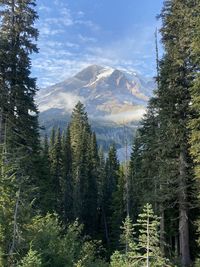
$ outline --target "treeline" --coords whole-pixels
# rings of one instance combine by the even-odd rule
[[[157,214],[161,217],[160,242],[163,252],[171,258],[177,258],[177,264],[180,260],[182,266],[189,266],[194,258],[198,256],[199,251],[196,246],[195,242],[198,234],[197,225],[199,214],[199,184],[200,130],[199,126],[200,110],[200,85],[199,81],[200,55],[200,1],[178,1],[165,1],[161,15],[162,25],[161,31],[162,37],[162,43],[165,51],[162,59],[158,61],[157,89],[153,97],[149,102],[147,113],[142,122],[134,143],[130,169],[134,187],[132,193],[136,207],[140,207],[143,203],[151,202]]]
[[[38,52],[36,44],[38,32],[34,25],[37,18],[34,0],[0,0],[0,137],[0,266],[37,267],[43,266],[90,267],[128,267],[199,266],[199,227],[200,129],[200,11],[200,0],[175,0],[165,1],[160,17],[162,21],[161,35],[165,53],[161,60],[157,59],[157,88],[154,95],[149,102],[148,108],[134,141],[130,162],[120,164],[117,158],[115,146],[111,146],[107,156],[98,148],[95,135],[92,131],[83,105],[79,102],[73,110],[70,123],[62,133],[59,129],[52,129],[51,137],[40,141],[37,108],[33,100],[37,91],[36,80],[31,77],[31,54]]]
[[[74,222],[77,218],[84,226],[84,232],[94,238],[101,238],[103,242],[109,246],[115,236],[114,232],[119,228],[118,222],[122,221],[124,214],[124,207],[120,209],[119,205],[123,205],[123,192],[121,196],[117,189],[119,182],[122,192],[123,190],[124,176],[123,171],[117,159],[115,145],[111,146],[106,159],[102,150],[98,150],[95,133],[92,133],[83,104],[79,102],[73,110],[70,124],[65,131],[61,132],[60,129],[52,129],[50,140],[46,137],[42,145],[41,158],[41,168],[40,166],[41,175],[38,186],[39,189],[37,203],[38,207],[43,214],[56,212],[64,224]],[[119,217],[117,223],[114,214]]]
[[[199,143],[200,134],[199,127],[199,95],[200,91],[199,82],[199,43],[200,33],[199,12],[200,8],[199,1],[166,1],[161,16],[163,22],[163,26],[161,30],[162,36],[162,42],[165,49],[165,53],[162,59],[158,63],[158,74],[157,81],[158,87],[155,92],[155,96],[150,100],[147,112],[134,144],[131,162],[132,178],[135,182],[141,181],[134,189],[137,197],[136,205],[151,201],[155,210],[161,217],[161,246],[166,254],[170,255],[170,258],[176,258],[181,260],[181,266],[190,266],[191,260],[198,256],[199,251],[195,242],[197,240],[198,232],[199,202],[199,154],[200,156]]]

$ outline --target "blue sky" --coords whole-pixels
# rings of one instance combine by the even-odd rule
[[[130,70],[135,70],[145,76],[155,76],[155,44],[154,35],[156,27],[160,28],[160,22],[155,18],[161,11],[163,0],[37,0],[37,9],[40,17],[37,26],[40,32],[40,36],[38,42],[38,46],[40,50],[39,54],[33,56],[32,67],[33,75],[37,77],[39,86],[44,87],[66,79],[85,67],[91,64],[96,64]]]

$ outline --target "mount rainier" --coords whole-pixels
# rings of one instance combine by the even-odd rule
[[[112,139],[116,142],[116,137],[120,136],[119,131],[122,131],[123,125],[126,124],[128,128],[135,128],[145,111],[146,104],[155,86],[153,79],[147,79],[134,72],[129,72],[108,67],[104,67],[96,65],[92,65],[84,69],[74,76],[64,81],[44,89],[40,90],[36,100],[38,104],[40,112],[40,124],[46,127],[47,131],[54,125],[62,128],[69,121],[71,112],[76,103],[80,101],[86,106],[86,110],[92,125],[97,134],[98,139],[102,141],[102,137],[105,143],[107,139]],[[104,136],[106,132],[108,136]]]

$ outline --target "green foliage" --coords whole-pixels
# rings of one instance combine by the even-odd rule
[[[159,230],[158,228],[160,224],[159,219],[154,213],[152,207],[152,205],[148,204],[146,204],[141,214],[139,214],[136,225],[139,229],[138,247],[143,254],[143,256],[146,260],[147,267],[151,262],[152,262],[154,266],[163,266],[165,263],[165,261],[160,250]]]
[[[154,97],[150,100],[146,114],[141,124],[133,149],[130,167],[130,178],[134,184],[131,202],[133,213],[131,214],[133,218],[136,216],[140,206],[147,202],[152,204],[157,214],[161,215],[161,239],[164,241],[162,246],[164,251],[165,244],[169,244],[166,250],[172,255],[178,252],[183,266],[188,266],[191,262],[191,248],[190,239],[193,243],[194,238],[189,236],[193,233],[189,231],[190,225],[190,220],[194,220],[195,215],[189,211],[191,207],[196,207],[196,198],[199,187],[199,181],[196,183],[193,178],[193,163],[189,154],[191,154],[195,162],[195,173],[198,178],[199,136],[199,43],[199,1],[186,1],[174,0],[172,1],[164,1],[163,7],[160,17],[162,21],[161,33],[162,37],[162,42],[165,52],[158,65],[157,87]],[[175,249],[172,240],[177,238],[177,232],[179,236],[180,244],[179,249]]]
[[[163,257],[161,252],[159,248],[160,243],[159,240],[159,219],[154,213],[150,204],[145,204],[143,211],[138,217],[137,224],[133,224],[129,216],[125,220],[121,228],[123,232],[121,236],[121,243],[123,246],[123,254],[117,251],[112,255],[111,260],[111,267],[126,266],[135,267],[144,266],[161,267],[166,266],[170,266],[168,261]]]
[[[30,249],[27,254],[21,261],[20,265],[17,266],[20,267],[42,267],[42,265],[41,256],[36,252],[38,251],[35,251],[31,249]]]
[[[36,216],[28,226],[27,224],[27,236],[31,245],[31,249],[38,251],[41,257],[42,266],[66,267],[83,266],[93,266],[96,258],[100,261],[96,255],[97,251],[97,247],[100,247],[99,243],[92,242],[86,237],[82,236],[83,226],[78,224],[77,220],[72,224],[68,226],[66,230],[62,227],[56,215],[47,214],[46,217]]]
[[[119,250],[118,252],[117,250],[111,257],[111,262],[110,266],[113,267],[126,267],[131,265],[127,265],[127,264],[124,258],[124,255],[120,254]]]
[[[28,178],[23,176],[19,177],[17,174],[19,167],[15,164],[5,163],[1,165],[0,174],[0,189],[1,193],[0,198],[0,233],[1,231],[0,245],[6,264],[8,260],[14,264],[18,259],[25,242],[25,234],[24,227],[30,220],[31,215],[33,211],[33,203],[32,194],[35,190],[34,185],[30,186]]]
[[[66,131],[64,133],[63,132],[61,146],[62,144],[62,164],[63,162],[62,169],[63,177],[62,181],[63,181],[62,187],[63,201],[63,219],[65,223],[68,221],[72,221],[73,217],[73,208],[72,210],[73,204],[73,188],[72,169],[72,157],[71,144],[70,131],[69,126]]]
[[[126,215],[126,201],[127,203],[126,194],[126,189],[125,191],[126,185],[125,176],[123,167],[121,167],[117,172],[118,177],[116,177],[116,188],[112,195],[111,212],[112,210],[111,221],[111,239],[114,244],[113,248],[117,248],[119,246],[120,230],[120,226],[122,222]]]
[[[158,203],[161,202],[160,195],[162,194],[162,202],[166,201],[165,200],[162,193],[160,189],[163,183],[161,174],[159,172],[161,157],[160,149],[158,148],[159,144],[158,127],[158,119],[157,110],[155,106],[154,99],[151,100],[147,108],[147,112],[143,119],[141,123],[141,127],[138,131],[133,145],[131,157],[130,161],[129,176],[131,186],[130,209],[131,215],[134,221],[137,216],[141,206],[143,206],[148,202],[153,205],[155,210],[158,208]],[[166,185],[164,190],[167,190]],[[167,194],[164,196],[167,197]]]
[[[192,102],[191,100],[191,108],[193,113],[193,117],[189,120],[189,127],[191,131],[190,136],[190,151],[195,163],[195,175],[197,179],[198,186],[199,186],[200,172],[200,131],[199,127],[200,121],[200,76],[199,72],[200,68],[200,50],[199,46],[200,40],[200,17],[199,13],[200,5],[199,0],[192,4],[194,5],[188,11],[189,15],[190,25],[192,25],[192,31],[187,31],[191,41],[190,44],[190,55],[192,62],[195,66],[194,79],[192,87],[190,89]]]
[[[38,114],[34,99],[37,90],[35,78],[31,78],[31,64],[30,55],[37,51],[36,41],[39,33],[34,25],[37,18],[35,10],[35,0],[0,0],[0,86],[1,90],[0,101],[0,265],[11,266],[28,267],[50,266],[59,267],[104,267],[108,265],[98,257],[102,252],[100,242],[92,241],[84,233],[101,238],[107,247],[108,254],[115,249],[122,249],[111,256],[111,267],[139,267],[143,265],[155,267],[170,266],[163,253],[180,258],[182,266],[189,266],[191,262],[190,251],[190,242],[193,248],[193,238],[190,224],[197,215],[190,208],[197,207],[200,187],[199,179],[200,175],[200,54],[200,1],[173,0],[165,2],[160,17],[162,21],[162,41],[165,52],[162,59],[158,63],[157,89],[154,96],[150,101],[133,146],[128,177],[127,172],[118,162],[115,145],[111,146],[106,161],[102,152],[98,155],[98,149],[95,133],[92,132],[84,105],[79,101],[72,112],[71,122],[66,132],[61,133],[60,129],[53,128],[50,141],[46,137],[42,148],[39,147]],[[123,220],[121,239],[119,246],[120,232],[120,225]],[[175,248],[175,240],[179,240],[180,248]],[[143,210],[139,215],[140,209],[148,201]],[[57,216],[46,212],[56,212]],[[199,258],[194,265],[199,266]],[[159,216],[154,215],[153,208]],[[193,172],[197,179],[193,180]],[[126,212],[128,217],[124,220]]]
[[[198,259],[195,260],[194,267],[199,267],[200,265],[200,259],[196,258]]]
[[[119,206],[118,207],[120,194],[123,189],[118,187],[119,183],[120,175],[120,166],[117,158],[117,154],[116,149],[114,145],[112,145],[109,150],[105,165],[105,179],[103,183],[103,198],[104,208],[102,216],[104,217],[104,222],[105,228],[105,232],[107,227],[107,243],[110,247],[111,248],[116,248],[117,243],[119,239],[119,226],[121,222],[123,219],[120,215],[122,214],[118,213],[122,211],[120,209],[121,202]],[[115,218],[118,222],[116,226],[115,222]],[[120,198],[120,203],[123,198],[124,197]],[[123,179],[123,176],[120,177]]]
[[[46,135],[42,144],[42,145],[40,157],[40,165],[39,163],[40,171],[39,176],[40,178],[38,182],[38,187],[39,195],[37,199],[37,205],[41,212],[41,214],[45,214],[52,211],[53,207],[52,192],[52,188],[50,172],[50,166],[49,149],[49,145],[48,138]]]
[[[73,190],[73,199],[76,201],[73,201],[73,212],[74,218],[79,218],[80,222],[84,223],[85,229],[86,232],[92,235],[94,235],[96,231],[97,215],[97,201],[98,203],[97,195],[98,197],[97,189],[98,171],[97,173],[98,159],[97,148],[95,135],[91,131],[88,121],[87,113],[85,112],[85,108],[82,103],[78,102],[73,111],[69,131],[70,129],[70,134],[72,157],[72,168]]]
[[[61,134],[60,129],[57,129],[57,130],[54,137],[54,131],[53,129],[52,136],[51,145],[49,149],[50,151],[49,155],[50,161],[50,169],[51,187],[52,193],[51,191],[52,203],[52,207],[53,211],[54,211],[60,215],[62,214],[62,191],[63,177],[62,168],[63,164],[62,159],[62,155],[61,150],[62,152],[61,139]]]
[[[3,248],[4,236],[2,228],[2,221],[0,224],[0,266],[3,266],[3,250],[4,252]]]
[[[34,9],[35,7],[35,1],[18,1],[14,2],[6,1],[0,1],[1,9],[0,40],[2,38],[7,44],[1,48],[1,52],[5,57],[4,65],[1,66],[1,75],[2,87],[6,92],[6,99],[2,108],[4,112],[3,119],[5,116],[4,139],[1,141],[6,141],[6,149],[10,158],[14,163],[17,154],[20,159],[20,167],[25,173],[27,175],[33,176],[36,170],[33,169],[37,160],[36,155],[39,145],[38,118],[38,113],[34,98],[37,91],[36,84],[36,79],[31,77],[31,67],[30,54],[34,53],[38,51],[35,42],[38,36],[38,31],[34,28],[34,24],[38,17]],[[18,14],[26,14],[25,18]]]
[[[0,200],[0,223],[3,229],[4,237],[3,252],[10,265],[14,265],[21,251],[24,239],[24,224],[28,222],[33,212],[32,206],[36,195],[36,188],[35,184],[38,177],[38,168],[37,168],[39,148],[38,111],[34,99],[37,90],[35,78],[31,78],[31,64],[30,55],[38,50],[35,42],[38,36],[38,31],[34,27],[37,16],[35,9],[35,1],[28,1],[24,0],[20,1],[9,1],[0,1],[1,18],[0,25],[0,58],[4,57],[0,67],[0,86],[3,94],[0,98],[0,121],[4,122],[0,124],[0,150],[1,155],[0,170],[0,189],[1,193]]]
[[[134,242],[133,239],[133,237],[135,233],[133,224],[131,219],[128,215],[123,223],[123,226],[121,228],[123,232],[122,233],[120,238],[121,244],[125,247],[125,251],[128,252],[130,249],[131,244]]]

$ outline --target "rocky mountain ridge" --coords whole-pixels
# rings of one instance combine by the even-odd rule
[[[38,105],[41,112],[45,112],[46,116],[56,111],[57,117],[58,114],[62,115],[70,112],[74,106],[79,100],[85,104],[88,114],[91,119],[105,120],[117,123],[125,123],[138,120],[144,112],[146,104],[152,92],[154,85],[153,81],[144,79],[135,72],[126,72],[112,68],[95,65],[91,65],[74,76],[62,82],[41,90],[37,98]]]
[[[155,85],[153,80],[144,78],[135,72],[129,72],[108,67],[104,67],[96,65],[91,65],[72,77],[62,82],[41,90],[37,97],[37,101],[40,112],[40,124],[45,127],[48,134],[53,126],[65,128],[70,119],[70,117],[72,110],[78,101],[81,101],[86,107],[89,119],[93,129],[96,133],[98,141],[106,150],[111,143],[115,142],[118,149],[123,148],[125,142],[124,138],[124,125],[126,128],[126,134],[129,144],[131,144],[140,119],[144,113],[148,99],[151,95]]]

